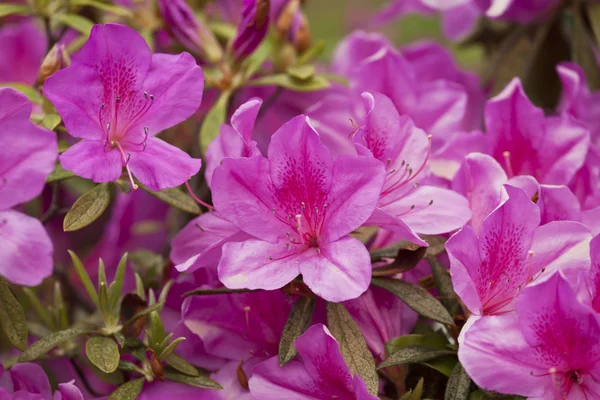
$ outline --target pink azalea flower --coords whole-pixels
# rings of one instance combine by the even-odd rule
[[[3,88],[0,91],[0,141],[3,145],[0,160],[0,234],[2,238],[0,242],[0,274],[13,283],[29,286],[35,286],[52,273],[53,263],[53,245],[47,233],[39,220],[10,208],[35,198],[42,192],[47,177],[53,169],[58,152],[56,135],[33,124],[29,119],[33,107],[26,97],[13,89]]]
[[[340,352],[338,343],[325,326],[320,324],[315,324],[296,340],[295,344],[299,357],[280,367],[278,357],[273,357],[261,363],[254,367],[253,374],[249,381],[250,391],[254,397],[266,400],[278,400],[283,398],[298,399],[311,399],[328,400],[332,398],[366,400],[375,400],[379,398],[369,393],[363,380],[358,374],[352,374]]]
[[[466,334],[464,342],[459,348],[459,359],[469,375],[478,386],[493,391],[521,395],[533,399],[600,399],[600,321],[594,310],[578,301],[576,294],[566,279],[558,272],[544,282],[524,289],[516,301],[516,312],[483,318],[474,323]]]
[[[221,257],[221,249],[224,244],[231,241],[238,242],[250,238],[250,236],[219,216],[217,212],[210,212],[197,217],[188,223],[175,237],[172,242],[171,258],[179,271],[184,271],[191,273],[201,268],[216,267]],[[236,110],[231,118],[231,125],[221,125],[219,136],[212,141],[206,150],[206,167],[205,174],[206,182],[211,185],[213,172],[226,157],[239,158],[245,158],[262,155],[256,143],[251,139],[255,122],[263,100],[252,98],[243,104]]]
[[[153,136],[185,120],[197,110],[201,102],[203,87],[203,75],[192,56],[186,53],[178,55],[152,54],[143,38],[131,28],[115,24],[95,25],[89,39],[80,51],[75,55],[71,66],[56,73],[47,80],[44,86],[44,93],[54,104],[61,116],[70,135],[83,140],[73,146],[59,157],[64,168],[96,182],[108,182],[117,180],[125,167],[134,189],[133,175],[154,191],[177,186],[185,182],[199,170],[201,161]]]
[[[8,400],[11,399],[52,400],[83,400],[84,398],[81,392],[74,384],[74,380],[66,383],[62,383],[58,384],[58,390],[53,394],[47,375],[39,365],[32,363],[15,364],[9,371],[5,371],[0,362],[0,399]]]
[[[569,115],[546,117],[541,109],[534,106],[526,96],[519,79],[515,77],[500,94],[488,101],[485,108],[485,119],[487,128],[488,152],[503,166],[509,177],[520,175],[530,175],[536,178],[541,184],[568,185],[584,162],[589,146],[589,131],[587,127]]]
[[[266,35],[269,27],[269,0],[243,0],[242,17],[238,25],[237,33],[231,43],[231,49],[236,60],[241,60],[250,55],[260,44]]]
[[[370,279],[371,266],[368,251],[361,242],[347,235],[365,222],[375,209],[385,176],[382,164],[371,157],[341,156],[334,160],[305,116],[298,116],[282,126],[272,137],[267,159],[261,156],[245,159],[225,159],[213,174],[213,202],[220,215],[254,238],[238,243],[226,243],[223,247],[223,255],[218,267],[220,280],[229,288],[260,288],[269,290],[280,288],[301,274],[306,284],[318,295],[330,301],[342,301],[357,297],[367,289]]]
[[[589,265],[589,255],[587,247],[591,236],[588,229],[581,224],[569,221],[554,221],[540,227],[540,210],[521,189],[505,185],[502,203],[484,219],[478,232],[468,225],[448,240],[446,247],[450,259],[453,287],[465,305],[475,316],[492,315],[501,315],[514,309],[514,301],[522,288],[547,276],[553,271],[560,269],[566,270]]]
[[[47,50],[47,39],[41,27],[37,26],[35,19],[19,19],[14,22],[3,25],[0,29],[0,43],[2,43],[2,56],[0,59],[0,83],[10,82],[23,83],[29,85],[33,85],[37,79],[40,67]]]
[[[466,199],[455,192],[432,186],[420,185],[419,180],[427,177],[427,165],[431,147],[430,137],[421,130],[415,127],[412,121],[406,116],[400,117],[390,99],[380,93],[362,93],[367,115],[365,122],[353,137],[359,154],[373,156],[384,164],[386,171],[386,177],[377,208],[367,224],[376,225],[403,235],[403,239],[410,240],[418,244],[427,245],[416,233],[437,234],[446,233],[460,228],[472,217]]]

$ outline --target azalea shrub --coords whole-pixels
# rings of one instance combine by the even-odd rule
[[[296,399],[469,400],[503,399],[600,400],[600,1],[591,0],[400,0],[364,2],[347,0],[2,0],[0,8],[0,400]]]

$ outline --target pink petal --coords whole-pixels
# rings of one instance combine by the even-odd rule
[[[16,364],[9,370],[13,383],[15,392],[24,391],[33,394],[39,394],[44,399],[50,399],[52,395],[51,387],[45,372],[39,365],[32,363],[22,363],[20,364]]]
[[[0,30],[0,41],[3,45],[2,50],[2,57],[0,60],[0,82],[20,82],[29,85],[33,85],[37,78],[42,61],[46,53],[48,45],[48,40],[37,20],[33,18],[24,18],[12,23],[7,22]]]
[[[190,155],[176,147],[156,138],[150,138],[144,151],[140,152],[133,152],[129,162],[129,166],[133,175],[139,179],[142,183],[151,189],[157,191],[162,189],[175,187],[184,183],[197,173],[201,166],[201,160],[193,158]]]
[[[241,136],[245,143],[249,143],[251,140],[255,122],[262,104],[262,99],[254,97],[247,101],[236,110],[231,118],[231,125]]]
[[[540,207],[541,217],[541,223],[545,224],[552,221],[581,221],[581,209],[579,201],[567,186],[561,186],[541,185],[538,203]]]
[[[466,197],[469,202],[470,208],[472,212],[471,225],[476,233],[479,232],[484,219],[501,203],[503,190],[502,185],[506,183],[507,177],[502,168],[492,157],[479,153],[472,153],[465,158],[460,168],[456,174],[452,182],[452,189]]]
[[[292,360],[283,366],[280,366],[278,357],[273,357],[255,366],[253,373],[249,381],[250,391],[254,397],[266,400],[280,400],[283,396],[288,400],[313,400],[317,396],[321,394],[315,386],[315,384],[302,365],[299,361]]]
[[[32,109],[31,103],[25,95],[14,89],[10,88],[0,88],[0,122],[4,123],[17,122],[29,119]]]
[[[463,5],[447,11],[442,14],[442,30],[446,36],[455,41],[459,41],[465,39],[474,29],[477,21],[481,14],[481,11],[477,5],[469,2],[469,3]]]
[[[242,242],[234,242],[226,243],[222,249],[222,257],[218,267],[219,278],[224,285],[230,288],[240,288],[274,290],[284,286],[300,274],[299,263],[303,260],[301,252],[304,248],[299,245],[293,245],[287,246],[284,240],[277,243],[271,243],[260,240],[252,239]]]
[[[483,315],[483,310],[482,300],[483,291],[476,286],[475,279],[480,275],[481,261],[479,254],[479,244],[477,236],[473,228],[469,226],[465,226],[447,241],[446,246],[450,262],[450,271],[452,278],[452,283],[455,291],[469,310],[476,315]]]
[[[16,211],[0,211],[0,250],[0,257],[3,261],[0,265],[0,274],[13,283],[26,286],[36,286],[52,273],[53,267],[53,245],[41,222],[37,219]]]
[[[334,241],[350,233],[366,222],[376,208],[385,176],[383,164],[373,158],[347,155],[338,157],[335,161],[333,169],[333,182],[327,197],[327,206],[324,226],[322,232],[321,240],[328,241]]]
[[[66,383],[62,383],[58,384],[59,391],[60,397],[58,397],[58,400],[84,400],[83,394],[81,392],[78,387],[74,385],[74,380]],[[57,395],[55,392],[55,400],[57,400]]]
[[[407,195],[385,206],[379,205],[383,210],[391,214],[396,216],[409,226],[414,231],[425,234],[437,234],[446,233],[458,229],[466,224],[471,217],[471,213],[468,202],[463,196],[453,191],[430,186],[420,186]]]
[[[120,177],[123,168],[122,157],[117,149],[107,148],[102,140],[82,140],[69,148],[66,152],[62,153],[59,157],[61,164],[64,168],[73,172],[79,176],[90,179],[98,183],[115,181]],[[104,149],[110,149],[108,152]]]
[[[362,31],[355,31],[342,40],[337,46],[334,52],[332,63],[333,72],[347,77],[355,67],[366,59],[378,52],[380,49],[391,46],[389,40],[383,35],[379,33],[370,33]]]
[[[225,159],[222,164],[214,171],[212,191],[213,203],[221,215],[240,229],[256,237],[275,243],[291,229],[289,225],[277,218],[273,211],[277,206],[273,199],[270,178],[269,163],[266,158],[259,156],[248,159]]]
[[[314,293],[327,300],[336,302],[348,300],[358,297],[367,290],[370,281],[371,271],[370,256],[364,245],[356,239],[346,236],[336,241],[319,245],[319,248],[310,248],[299,256],[299,269],[304,281]]]
[[[376,208],[373,213],[365,223],[366,226],[377,226],[384,229],[395,232],[398,236],[398,240],[403,239],[422,246],[428,246],[427,242],[423,241],[408,225],[399,218],[385,211],[380,208]]]

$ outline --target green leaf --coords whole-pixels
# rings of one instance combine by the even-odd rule
[[[201,209],[194,199],[182,191],[177,188],[171,188],[162,190],[157,192],[153,191],[137,181],[140,188],[168,204],[180,210],[193,214],[201,214]]]
[[[227,109],[231,93],[230,91],[223,91],[220,95],[216,102],[206,115],[202,123],[199,136],[199,143],[203,154],[205,154],[208,146],[219,134],[221,124],[225,123],[227,115]]]
[[[90,6],[98,9],[104,11],[111,13],[117,16],[126,17],[130,17],[134,14],[130,10],[120,6],[109,4],[103,3],[99,1],[93,0],[70,0],[70,4],[74,6]]]
[[[266,38],[245,62],[244,75],[245,79],[249,79],[262,67],[264,63],[271,54],[273,50],[273,44],[271,39]]]
[[[434,279],[436,287],[439,293],[440,301],[449,312],[452,315],[459,315],[462,310],[458,297],[453,288],[451,277],[447,269],[433,256],[426,256],[430,265]]]
[[[300,81],[306,81],[315,76],[316,71],[314,65],[304,65],[300,66],[292,66],[288,68],[286,72],[292,77]]]
[[[423,316],[444,324],[453,325],[453,319],[441,303],[423,288],[403,280],[384,278],[373,278],[371,284],[375,286],[380,287],[389,291],[394,294],[404,302],[411,308],[418,313]]]
[[[596,43],[598,45],[600,45],[600,3],[588,3],[587,8],[587,14],[592,28],[595,35]]]
[[[572,60],[581,66],[585,74],[586,80],[590,90],[596,90],[600,88],[600,68],[596,59],[593,44],[593,40],[586,26],[585,20],[580,8],[576,1],[572,8],[574,18],[574,22],[571,33],[571,46]]]
[[[71,328],[61,331],[55,332],[35,342],[24,351],[19,357],[19,362],[24,362],[33,361],[46,354],[53,348],[61,343],[73,338],[79,336],[91,333],[94,330],[87,328],[82,328]]]
[[[371,262],[375,262],[379,261],[384,258],[396,258],[400,250],[405,249],[411,250],[416,250],[419,246],[411,243],[405,240],[402,240],[384,248],[374,250],[370,252]]]
[[[28,85],[21,83],[15,83],[11,82],[9,83],[0,83],[0,87],[9,87],[14,89],[20,92],[26,96],[30,101],[36,104],[43,104],[43,99],[39,92],[34,88]]]
[[[397,337],[390,340],[385,344],[385,348],[389,355],[403,348],[411,346],[419,346],[446,349],[448,342],[443,336],[435,333],[429,334],[411,334]]]
[[[157,358],[161,361],[164,361],[169,355],[173,354],[174,350],[176,349],[180,342],[186,339],[185,337],[181,337],[177,338],[163,349],[159,357]]]
[[[299,336],[303,334],[310,325],[312,318],[316,302],[314,297],[300,297],[293,306],[284,327],[279,345],[279,361],[281,366],[292,360],[297,355],[297,350],[294,345],[294,343]]]
[[[114,310],[117,306],[120,298],[125,275],[125,272],[127,264],[128,253],[124,253],[118,265],[114,280],[111,284],[108,291],[109,303],[111,309]]]
[[[154,348],[154,345],[162,342],[166,335],[165,329],[161,319],[157,311],[152,311],[150,314],[150,324],[151,342],[149,343],[150,347]]]
[[[470,394],[471,380],[470,378],[460,363],[457,363],[452,372],[449,378],[446,389],[444,400],[468,400]]]
[[[22,351],[27,347],[28,339],[28,331],[26,317],[24,310],[13,293],[7,281],[0,277],[0,327],[11,344],[16,348]]]
[[[53,20],[61,23],[81,33],[88,37],[93,26],[93,22],[86,18],[75,14],[56,14],[51,16]]]
[[[45,115],[41,122],[42,124],[46,129],[53,130],[62,122],[61,116],[55,113],[50,113],[46,115]]]
[[[373,276],[392,276],[404,272],[406,272],[414,268],[422,260],[426,253],[428,247],[419,247],[415,250],[409,249],[399,249],[394,261],[382,267],[373,268],[372,273]]]
[[[32,9],[26,5],[14,4],[0,4],[0,18],[5,17],[11,15],[29,15],[33,13]]]
[[[71,171],[66,170],[59,164],[61,163],[57,163],[54,170],[52,171],[46,180],[46,183],[50,183],[67,179],[74,177],[76,175]]]
[[[312,61],[321,55],[325,49],[325,40],[320,40],[300,55],[297,62],[300,66],[308,63]]]
[[[135,380],[127,382],[116,389],[106,400],[135,400],[138,396],[142,390],[145,380],[144,378],[140,378]]]
[[[54,322],[53,322],[49,312],[43,307],[38,297],[34,291],[31,288],[25,287],[21,288],[28,299],[30,303],[40,318],[44,323],[47,327],[53,330],[54,328]]]
[[[448,355],[424,362],[420,363],[436,370],[441,373],[447,377],[451,375],[453,369],[458,362],[457,356],[453,355]]]
[[[184,384],[191,386],[208,389],[223,389],[221,385],[213,380],[205,376],[191,376],[170,371],[166,370],[164,378],[167,380]]]
[[[164,302],[160,302],[146,308],[143,310],[135,314],[132,318],[127,321],[124,325],[125,326],[129,325],[134,322],[138,319],[156,310],[161,308],[163,306]]]
[[[417,363],[431,360],[443,356],[457,354],[451,350],[444,350],[435,348],[415,346],[410,346],[401,349],[393,353],[384,360],[377,368],[378,369],[396,365],[412,363]]]
[[[72,207],[66,215],[63,222],[63,230],[66,232],[78,230],[87,226],[100,217],[110,204],[110,192],[108,183],[103,183],[97,185],[89,191],[76,200]]]
[[[293,91],[306,92],[315,91],[325,89],[330,87],[330,84],[328,80],[322,76],[317,75],[305,80],[300,80],[293,77],[286,73],[282,74],[271,75],[252,80],[246,83],[245,86],[253,87],[272,86],[279,86]]]
[[[117,370],[120,359],[120,355],[118,346],[114,340],[108,337],[100,336],[91,336],[86,343],[86,355],[91,362],[102,371],[106,373],[111,373]]]
[[[165,362],[171,367],[178,371],[187,375],[194,376],[200,376],[198,369],[191,364],[182,357],[175,353],[171,353],[165,358]]]
[[[333,303],[327,302],[327,325],[332,334],[339,344],[340,351],[350,370],[354,374],[358,374],[364,381],[369,392],[375,395],[378,393],[379,381],[375,367],[375,362],[372,355],[358,326],[342,303]]]
[[[214,289],[197,289],[184,293],[181,297],[186,297],[200,295],[198,296],[207,295],[231,294],[234,293],[243,293],[259,291],[260,290],[246,289],[239,289],[219,288]]]
[[[400,400],[420,400],[422,396],[424,382],[424,378],[420,378],[415,388],[410,390],[401,397]]]
[[[78,256],[72,251],[68,249],[68,252],[71,257],[74,266],[78,275],[88,294],[97,307],[100,307],[99,303],[98,294],[86,270]]]

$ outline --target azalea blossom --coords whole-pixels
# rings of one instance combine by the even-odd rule
[[[298,116],[282,126],[272,137],[267,158],[260,156],[250,158],[225,159],[213,174],[213,199],[215,207],[222,217],[253,237],[242,242],[224,244],[219,268],[219,278],[227,287],[275,289],[280,288],[301,274],[305,283],[317,294],[330,301],[342,301],[356,297],[366,290],[370,279],[370,264],[368,252],[362,243],[347,235],[367,220],[375,208],[385,176],[382,163],[372,157],[342,156],[334,160],[305,116]]]
[[[326,327],[320,324],[315,324],[297,339],[294,345],[298,351],[299,358],[280,367],[278,357],[273,357],[255,366],[252,377],[249,381],[250,390],[254,398],[269,400],[281,399],[282,397],[291,398],[310,398],[322,400],[334,398],[365,400],[374,400],[378,398],[368,392],[364,380],[357,374],[352,374],[341,354],[338,343]]]
[[[0,259],[0,275],[13,283],[29,286],[36,286],[53,272],[53,245],[41,222],[37,219],[11,208],[33,199],[41,193],[47,177],[54,168],[58,153],[57,140],[55,134],[33,124],[29,119],[33,107],[24,95],[13,89],[0,88],[0,140],[3,144],[0,154],[0,222]]]
[[[74,380],[64,383],[58,383],[58,389],[53,396],[51,387],[45,372],[39,365],[32,363],[15,364],[10,370],[6,371],[0,362],[0,399],[7,400],[11,399],[54,400],[83,400],[84,398],[80,390],[74,384]]]
[[[62,166],[80,176],[99,182],[108,182],[118,180],[124,167],[134,188],[138,188],[133,179],[134,174],[144,185],[155,191],[180,185],[198,172],[201,161],[153,136],[185,120],[197,110],[202,99],[203,83],[203,72],[188,53],[178,55],[156,54],[152,55],[144,39],[132,29],[121,25],[108,24],[94,26],[89,39],[84,46],[73,58],[71,66],[59,71],[48,79],[44,86],[44,93],[53,103],[61,116],[70,135],[83,139],[59,156]]]

